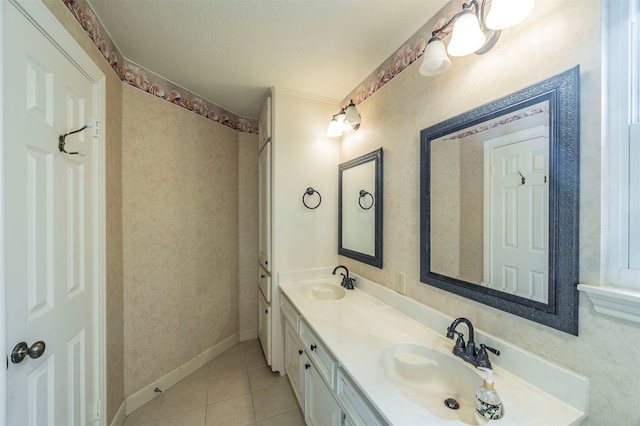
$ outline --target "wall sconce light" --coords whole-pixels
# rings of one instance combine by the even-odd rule
[[[329,124],[327,132],[327,136],[332,137],[337,137],[342,136],[344,132],[351,130],[356,130],[360,127],[361,117],[352,99],[348,106],[341,109],[339,113],[333,116]]]
[[[419,72],[426,76],[434,76],[445,72],[451,67],[451,61],[447,53],[451,56],[465,56],[472,53],[483,54],[489,51],[497,42],[503,29],[516,25],[527,17],[531,12],[534,6],[534,0],[491,0],[491,5],[487,14],[485,10],[487,0],[472,0],[463,4],[461,10],[455,14],[438,29],[434,30],[425,50]],[[451,27],[451,39],[446,50],[442,40],[448,35],[447,30]]]

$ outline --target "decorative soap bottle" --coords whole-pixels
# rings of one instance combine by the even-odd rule
[[[490,420],[500,419],[503,415],[503,406],[499,394],[494,390],[494,386],[492,378],[492,370],[484,367],[477,367],[487,374],[482,386],[476,391],[476,412],[485,419],[492,419]]]

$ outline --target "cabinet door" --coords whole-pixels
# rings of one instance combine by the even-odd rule
[[[342,421],[342,413],[338,404],[328,387],[311,362],[305,363],[305,418],[306,424],[312,426],[340,426]]]
[[[271,304],[266,301],[260,290],[258,290],[258,336],[268,365],[271,365],[271,316]]]
[[[258,125],[259,145],[259,150],[268,142],[271,140],[271,98],[269,97],[266,102],[259,119]]]
[[[267,272],[271,273],[271,143],[267,143],[259,154],[258,173],[259,181],[258,190],[259,194],[258,213],[258,220],[259,230],[258,240],[259,254],[258,252],[259,262]]]
[[[303,345],[294,329],[288,321],[284,319],[284,324],[285,334],[284,338],[285,350],[285,369],[292,387],[300,405],[304,409],[304,394],[305,390],[304,385],[304,365],[308,363],[306,354],[303,349]]]

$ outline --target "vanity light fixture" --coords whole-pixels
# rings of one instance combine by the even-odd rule
[[[337,137],[342,136],[344,132],[351,130],[356,130],[359,128],[361,121],[361,116],[352,99],[348,106],[340,110],[338,114],[334,115],[331,120],[327,132],[327,136],[332,137]]]
[[[456,13],[438,29],[434,30],[425,50],[419,72],[426,76],[434,76],[445,72],[451,67],[451,61],[447,54],[451,56],[465,56],[472,53],[483,54],[489,51],[497,42],[503,29],[516,25],[527,17],[532,11],[534,4],[534,0],[491,0],[489,12],[486,14],[487,0],[472,0],[462,4],[462,9]],[[446,50],[442,40],[447,37],[449,28],[451,28],[451,39]]]

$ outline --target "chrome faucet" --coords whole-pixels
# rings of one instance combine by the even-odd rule
[[[349,273],[348,269],[344,266],[343,265],[339,265],[334,268],[333,273],[331,274],[336,275],[336,271],[341,268],[346,272],[346,276],[344,273],[340,273],[343,277],[342,279],[341,286],[345,288],[345,289],[352,290],[354,289],[354,283],[355,279],[349,277]]]
[[[487,351],[489,351],[499,356],[501,351],[480,343],[480,349],[477,349],[474,339],[474,329],[471,321],[465,318],[456,318],[447,329],[446,336],[450,339],[454,339],[454,334],[459,335],[452,351],[454,355],[461,357],[465,361],[470,363],[476,367],[483,367],[491,369],[492,367]],[[467,325],[469,332],[469,338],[465,344],[463,333],[456,331],[456,327],[461,323],[465,323]]]

